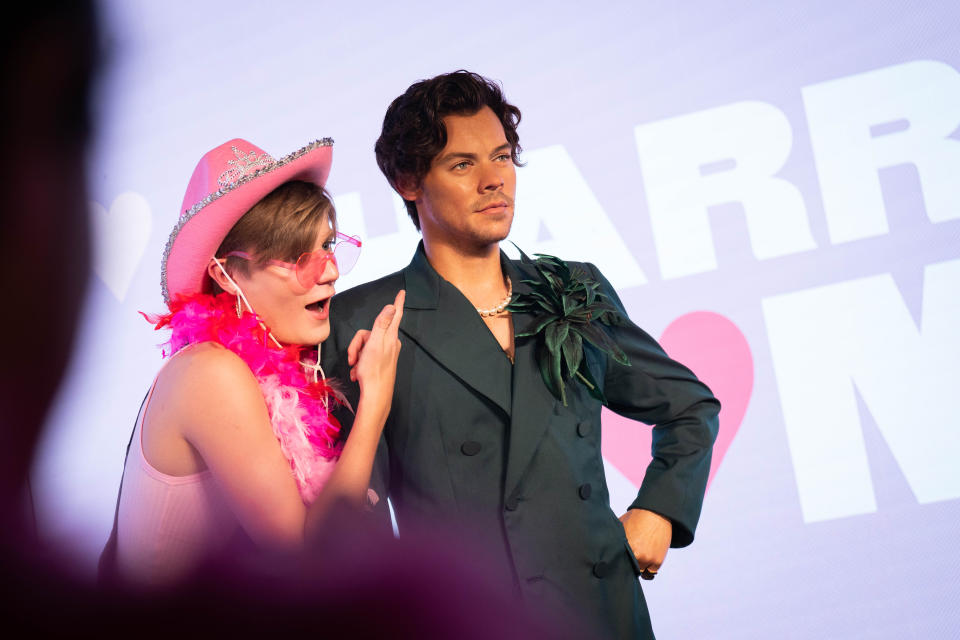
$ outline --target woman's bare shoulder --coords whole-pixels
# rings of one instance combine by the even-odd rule
[[[190,412],[200,403],[208,410],[212,404],[229,403],[222,408],[229,410],[229,405],[244,404],[251,399],[262,400],[257,382],[252,372],[243,360],[230,350],[215,342],[204,342],[188,347],[174,355],[158,376],[155,392],[169,403]]]
[[[239,356],[217,342],[203,342],[186,347],[172,357],[162,372],[160,376],[182,377],[193,383],[197,383],[207,379],[232,378],[248,378],[253,379],[253,375],[249,368]]]

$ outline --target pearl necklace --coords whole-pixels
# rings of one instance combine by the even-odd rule
[[[510,302],[512,295],[512,282],[509,276],[506,276],[508,291],[506,295],[499,304],[494,307],[487,309],[482,309],[475,306],[475,310],[483,317],[490,317],[495,316],[503,312]]]

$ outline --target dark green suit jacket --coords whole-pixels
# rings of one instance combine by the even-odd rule
[[[429,265],[421,244],[408,268],[341,293],[331,303],[331,338],[323,345],[326,374],[349,381],[345,349],[357,329],[368,329],[383,306],[391,302],[399,289],[407,289],[400,335],[402,343],[391,415],[386,424],[373,479],[373,489],[392,502],[401,536],[407,523],[465,526],[491,549],[490,569],[505,585],[536,605],[560,606],[578,613],[604,637],[653,637],[646,606],[637,578],[639,572],[618,518],[610,508],[600,449],[600,404],[578,384],[568,384],[568,407],[548,391],[535,361],[535,338],[516,339],[513,366],[470,302]],[[587,363],[614,412],[653,425],[653,458],[632,508],[645,508],[668,517],[673,523],[672,547],[684,546],[692,542],[708,475],[720,404],[689,370],[668,358],[652,338],[629,321],[626,325],[605,329],[628,355],[632,366],[622,366],[585,345]],[[501,255],[502,264],[516,291],[528,290],[521,280],[537,277],[530,267]],[[627,314],[612,287],[592,265],[584,265],[625,318]],[[522,332],[533,316],[513,314],[515,333]],[[348,383],[347,396],[355,406],[359,389]]]

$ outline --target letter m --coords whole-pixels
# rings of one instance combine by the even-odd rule
[[[891,275],[884,274],[771,297],[762,302],[804,521],[813,522],[876,511],[876,504],[856,400],[855,387],[875,419],[881,433],[919,503],[928,503],[960,497],[960,411],[955,403],[960,393],[960,259],[926,266],[924,277],[921,325],[918,329]]]

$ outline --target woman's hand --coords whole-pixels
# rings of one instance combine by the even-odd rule
[[[348,363],[351,367],[350,379],[359,383],[361,391],[360,403],[374,401],[388,414],[392,398],[397,361],[401,345],[398,336],[399,325],[402,318],[405,291],[400,289],[392,305],[386,305],[374,321],[372,329],[358,331],[348,346]]]
[[[350,343],[347,349],[350,379],[359,382],[361,391],[352,427],[333,471],[321,493],[308,510],[305,533],[307,539],[313,539],[322,528],[330,506],[342,498],[359,508],[366,504],[372,468],[384,425],[391,407],[398,355],[401,347],[397,332],[402,318],[405,292],[400,289],[393,304],[385,306],[375,320],[371,329],[358,331]]]

